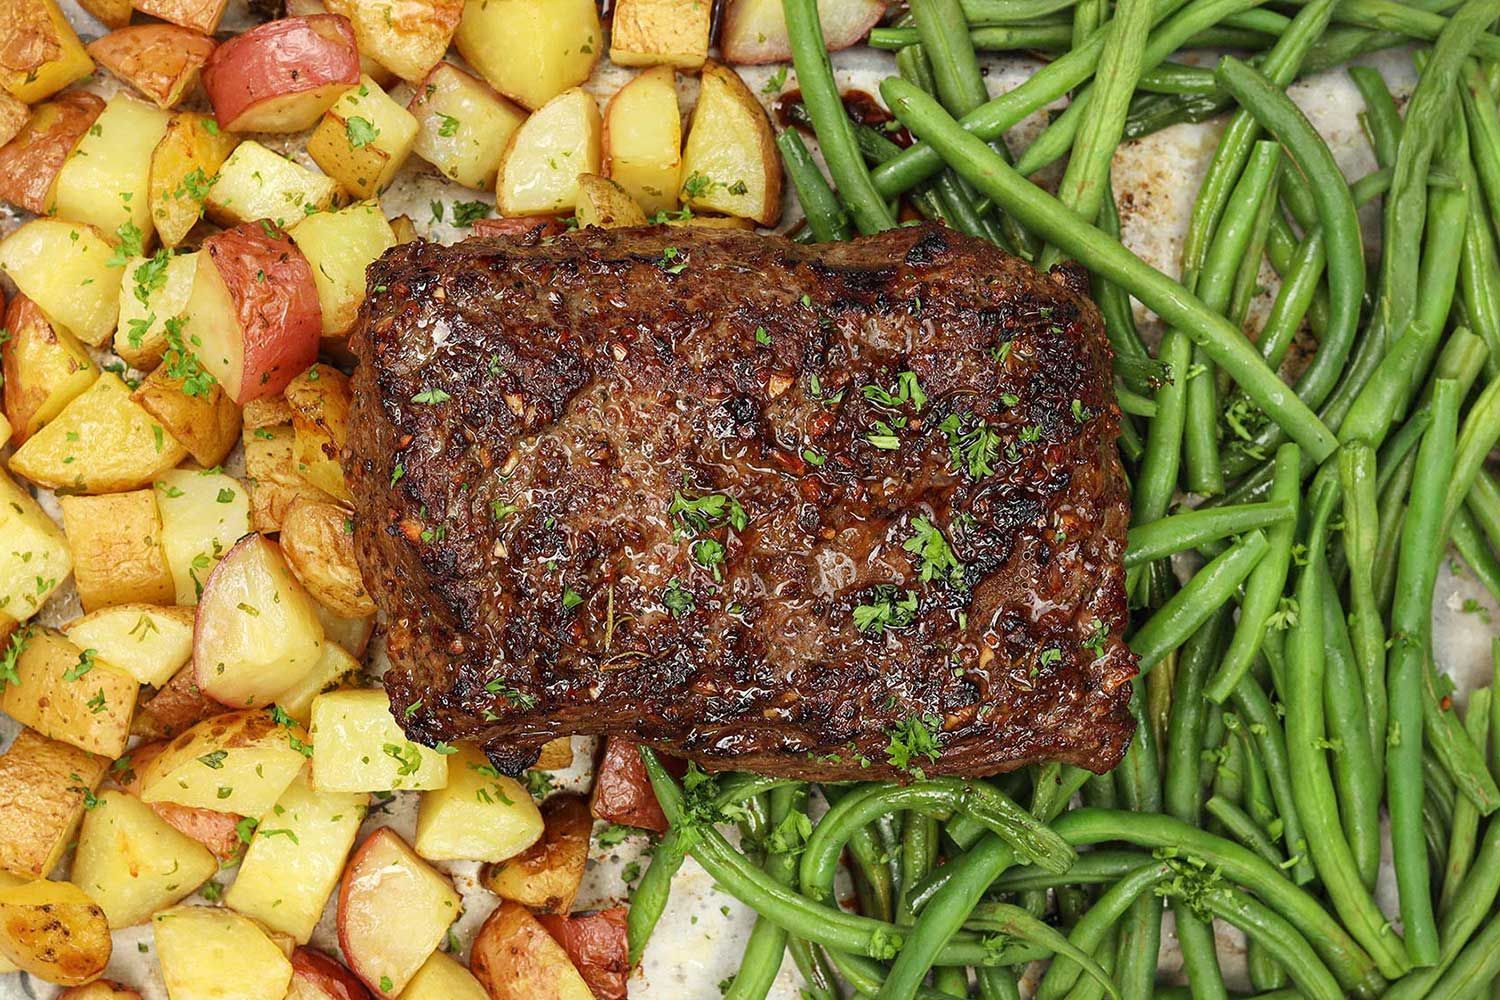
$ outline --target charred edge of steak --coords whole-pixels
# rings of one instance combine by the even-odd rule
[[[501,239],[396,246],[369,268],[370,294],[351,342],[359,360],[345,463],[357,510],[356,547],[370,591],[390,620],[388,690],[403,728],[416,741],[476,739],[507,769],[521,768],[544,740],[572,733],[618,734],[707,763],[826,780],[925,772],[979,776],[1051,759],[1104,771],[1121,758],[1131,733],[1122,559],[1129,515],[1106,339],[1081,283],[1061,270],[1045,276],[989,245],[936,226],[916,226],[820,248],[743,232],[655,228],[583,232],[527,245]]]

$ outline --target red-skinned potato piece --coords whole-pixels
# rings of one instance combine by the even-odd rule
[[[566,952],[523,906],[506,899],[489,917],[476,935],[471,948],[470,969],[493,1000],[597,1000]]]
[[[476,220],[472,225],[474,235],[484,237],[506,236],[504,237],[541,239],[562,234],[567,231],[567,227],[560,217],[551,215],[531,215],[502,218],[488,218]]]
[[[4,92],[0,97],[0,146],[10,142],[21,130],[29,119],[31,114],[29,106]]]
[[[198,80],[200,72],[216,47],[212,38],[193,30],[170,24],[143,24],[118,29],[89,44],[87,49],[96,62],[162,108],[169,109],[177,105]]]
[[[228,395],[239,405],[281,392],[290,380],[315,362],[321,333],[321,310],[311,269],[305,257],[285,235],[269,225],[247,223],[206,238],[202,243],[193,288],[184,311],[183,342],[195,345],[200,364],[219,381]]]
[[[0,198],[37,215],[46,214],[50,187],[67,158],[104,108],[104,102],[98,96],[82,91],[71,91],[35,107],[25,125],[16,136],[0,148]]]
[[[791,50],[781,0],[732,0],[725,10],[718,38],[724,61],[734,64],[752,64],[791,61]],[[817,5],[826,47],[830,52],[851,47],[863,39],[886,12],[884,0],[823,0]]]
[[[286,1000],[371,1000],[371,994],[355,975],[338,962],[319,951],[305,947],[298,947],[291,957],[293,976]]]
[[[636,743],[617,737],[609,737],[606,742],[605,749],[598,766],[590,804],[591,811],[596,818],[610,822],[662,832],[668,830],[668,824],[652,789]],[[682,761],[663,756],[663,761],[674,775],[680,777],[687,767]]]
[[[237,132],[299,132],[314,126],[340,93],[359,82],[360,62],[352,26],[342,15],[323,14],[272,20],[220,44],[203,70],[203,82],[220,127]]]
[[[142,1000],[141,995],[138,991],[113,981],[100,979],[83,986],[69,988],[58,995],[57,1000]]]
[[[242,846],[236,825],[243,819],[239,815],[166,802],[149,803],[151,809],[167,824],[189,838],[203,845],[220,861],[226,861],[238,855]],[[139,798],[142,775],[149,764],[168,744],[165,740],[136,745],[123,760],[128,761],[123,769],[114,773],[123,790]]]
[[[564,916],[545,914],[535,915],[538,921],[564,949],[597,1000],[626,1000],[629,965],[625,907],[616,907],[588,914]]]

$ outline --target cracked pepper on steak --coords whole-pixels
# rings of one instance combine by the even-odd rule
[[[1129,515],[1107,347],[1096,310],[1065,271],[1043,275],[986,243],[928,224],[816,248],[750,232],[662,227],[398,245],[368,269],[369,295],[352,342],[359,361],[345,462],[357,509],[356,546],[369,589],[389,619],[391,710],[412,740],[476,740],[511,773],[531,763],[543,741],[565,734],[620,734],[713,766],[825,780],[928,774],[984,775],[1052,759],[1103,771],[1120,760],[1133,729],[1126,702],[1136,661],[1121,637],[1127,617],[1121,564]]]

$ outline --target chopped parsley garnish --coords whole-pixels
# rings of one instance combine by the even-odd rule
[[[965,429],[965,419],[955,412],[939,423],[939,430],[946,435],[953,466],[977,481],[994,473],[993,463],[997,457],[1001,439],[998,431],[981,421]]]
[[[475,221],[489,217],[494,207],[486,202],[476,200],[467,202],[453,202],[453,225],[460,227],[471,227]]]
[[[900,591],[895,585],[883,584],[872,588],[869,602],[856,606],[852,613],[854,623],[858,631],[880,635],[887,629],[899,629],[910,625],[914,619],[918,606],[917,596],[913,590]]]
[[[207,396],[216,382],[215,378],[202,367],[195,353],[184,344],[182,333],[183,317],[173,317],[164,321],[163,326],[168,346],[163,362],[168,375],[181,381],[183,392],[190,397]]]
[[[674,618],[681,617],[695,610],[695,599],[692,593],[681,588],[679,581],[673,578],[663,592],[662,599],[663,605]]]
[[[346,134],[350,144],[353,148],[358,149],[370,144],[379,136],[380,131],[373,123],[363,117],[351,116],[346,123]]]
[[[920,578],[924,583],[935,579],[944,579],[957,586],[962,583],[964,565],[958,559],[941,529],[926,517],[917,517],[912,520],[914,535],[903,544],[903,550],[917,555]]]
[[[441,123],[438,130],[438,135],[442,137],[451,137],[456,135],[460,126],[460,120],[456,117],[441,113],[437,113]]]
[[[685,529],[693,533],[703,533],[720,523],[727,523],[737,531],[743,531],[748,523],[748,517],[742,505],[735,499],[725,494],[709,494],[696,499],[686,498],[680,491],[676,491],[668,509],[668,515],[679,520]]]
[[[421,757],[416,745],[408,742],[403,745],[388,743],[382,746],[383,753],[397,762],[397,776],[403,776],[415,775],[421,766]]]
[[[899,372],[894,388],[888,389],[878,385],[866,385],[861,388],[861,392],[867,400],[888,408],[900,408],[909,402],[915,411],[920,412],[927,402],[928,397],[921,387],[917,375],[910,370]]]
[[[696,540],[689,549],[694,561],[703,567],[711,570],[716,580],[721,579],[722,575],[720,567],[725,559],[726,551],[723,544],[712,538]]]
[[[657,265],[665,272],[676,275],[682,273],[688,266],[687,255],[674,246],[667,246],[663,250]]]
[[[431,388],[419,392],[412,396],[412,402],[420,404],[435,405],[449,400],[452,396],[447,392],[438,388]]]
[[[63,675],[64,679],[70,681],[77,681],[90,672],[96,664],[95,659],[98,651],[90,647],[81,651],[77,662],[66,670]]]
[[[889,742],[886,750],[888,762],[897,769],[920,779],[925,775],[915,761],[920,757],[926,757],[929,762],[935,763],[941,758],[941,749],[934,734],[940,727],[940,720],[933,716],[914,716],[897,724],[889,733]]]

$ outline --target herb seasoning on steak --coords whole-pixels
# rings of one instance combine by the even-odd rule
[[[1109,354],[1096,309],[1061,270],[1044,276],[994,246],[927,224],[816,248],[746,232],[682,228],[590,230],[547,240],[474,239],[449,247],[416,241],[390,250],[368,270],[371,291],[352,342],[359,359],[346,466],[357,509],[357,549],[369,589],[389,619],[389,689],[396,718],[415,741],[476,740],[509,771],[529,765],[543,741],[564,734],[620,734],[711,765],[824,780],[927,774],[985,775],[1048,759],[1104,770],[1119,761],[1133,728],[1127,708],[1134,658],[1120,637],[1127,618],[1121,564],[1128,516]]]

